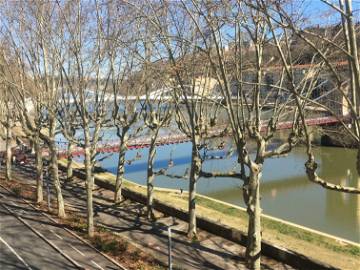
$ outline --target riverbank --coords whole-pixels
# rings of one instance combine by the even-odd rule
[[[308,230],[303,227],[292,225],[289,223],[274,219],[267,216],[262,216],[263,230],[263,239],[277,246],[281,246],[294,251],[305,256],[342,269],[357,269],[360,265],[360,246],[355,243],[353,245],[348,241],[333,237],[329,237],[323,234],[319,234],[312,230]],[[236,229],[246,233],[247,226],[247,213],[240,207],[228,204],[203,196],[198,195],[197,198],[197,212],[199,217],[203,217]],[[187,194],[172,190],[155,189],[155,198],[160,201],[170,205],[175,205],[184,211],[187,211]],[[124,180],[124,187],[143,195],[146,195],[146,188],[130,181]],[[116,176],[105,171],[96,174],[96,178],[113,185]],[[80,169],[81,165],[76,163],[76,168]],[[61,161],[61,165],[65,166],[66,161]],[[241,196],[240,190],[238,195]],[[338,259],[341,255],[341,260]]]
[[[164,268],[158,267],[139,266],[139,251],[148,255],[144,258],[156,258],[160,265],[168,265],[168,226],[172,227],[172,249],[173,269],[204,270],[202,269],[247,270],[244,258],[245,247],[203,230],[199,229],[197,241],[192,241],[187,238],[186,233],[187,223],[180,219],[155,210],[156,221],[149,221],[146,217],[146,206],[128,197],[124,188],[125,199],[119,204],[112,204],[113,192],[96,184],[93,191],[94,207],[94,221],[96,225],[96,236],[91,242],[102,251],[115,258],[120,260],[121,264],[129,260],[134,262],[128,269],[158,270]],[[62,192],[65,199],[65,206],[67,214],[67,218],[58,221],[66,226],[71,225],[77,234],[79,230],[81,235],[86,234],[86,204],[87,198],[85,182],[78,171],[74,171],[81,177],[74,177],[72,181],[66,183],[65,174],[61,171],[60,176],[62,183]],[[35,196],[35,180],[33,164],[14,166],[14,180],[9,182],[13,187],[12,189],[18,196],[28,194],[27,198],[33,201]],[[290,265],[265,255],[262,255],[262,269],[290,270],[294,268]],[[56,199],[51,186],[51,212],[56,215]],[[47,195],[45,191],[45,200],[42,204],[43,210],[47,209]],[[324,269],[316,267],[307,268],[295,267],[295,269]],[[137,248],[129,250],[128,244]],[[0,170],[0,180],[4,172]]]
[[[352,137],[349,134],[342,126],[338,127],[332,127],[324,128],[320,137],[320,145],[323,146],[330,146],[346,148],[354,149],[358,147],[356,140]]]

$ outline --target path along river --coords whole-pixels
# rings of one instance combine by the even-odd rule
[[[262,208],[264,213],[279,218],[356,242],[360,242],[360,196],[327,190],[307,180],[304,169],[305,156],[303,147],[299,147],[286,157],[267,159],[265,163],[261,183]],[[355,186],[360,185],[355,167],[356,154],[355,150],[329,147],[317,147],[316,155],[319,166],[318,172],[320,176],[334,183]],[[242,181],[231,178],[215,178],[211,179],[199,179],[197,186],[197,191],[202,194],[240,206],[244,206],[241,190]],[[155,167],[160,168],[167,168],[171,154],[174,165],[169,172],[183,175],[190,163],[191,143],[184,143],[175,145],[158,146]],[[147,149],[127,151],[126,160],[138,158],[126,166],[125,178],[140,184],[146,184]],[[172,179],[160,175],[155,181],[155,186],[187,190],[188,184],[187,180]],[[204,166],[207,171],[216,170],[225,171],[233,168],[236,161],[234,157],[226,160],[214,160],[205,162]],[[116,174],[117,155],[114,154],[100,162],[102,167]],[[222,154],[219,150],[217,154]]]

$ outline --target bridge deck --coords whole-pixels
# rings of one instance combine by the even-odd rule
[[[156,142],[157,146],[163,145],[176,144],[182,143],[190,141],[190,138],[183,134],[169,134],[158,138]],[[306,121],[306,126],[319,126],[335,124],[339,122],[337,118],[329,116],[328,117],[324,117],[308,119]],[[150,138],[135,138],[137,139],[130,140],[126,147],[130,150],[150,147]],[[98,145],[97,152],[102,153],[115,153],[119,151],[119,143],[116,141],[107,142],[107,143]],[[210,138],[219,136],[224,130],[226,126],[222,126],[217,128],[210,131],[208,137]],[[277,130],[290,129],[293,125],[293,121],[286,121],[278,123]],[[73,156],[80,156],[84,154],[84,150],[80,147],[75,149],[72,153]],[[67,157],[67,150],[62,150],[64,151],[59,151],[59,157],[63,158]],[[267,127],[268,129],[267,124],[264,124],[261,129],[262,132],[266,131]]]

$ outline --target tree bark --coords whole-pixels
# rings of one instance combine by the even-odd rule
[[[67,156],[67,181],[72,181],[73,179],[73,159],[72,152],[74,145],[74,144],[70,142],[68,143]]]
[[[246,258],[248,265],[249,269],[253,269],[260,270],[261,244],[261,213],[262,211],[260,207],[260,191],[259,189],[260,185],[261,169],[261,165],[253,164],[250,170],[249,183],[247,189],[247,198],[246,202],[247,206],[247,212],[249,216],[247,241],[248,241],[246,249]]]
[[[351,71],[353,72],[353,77],[354,81],[355,91],[353,91],[353,103],[358,117],[360,114],[360,110],[359,106],[360,98],[360,65],[358,56],[358,52],[357,35],[354,22],[353,19],[353,13],[352,4],[350,0],[346,0],[345,3],[345,7],[347,16],[346,18],[348,25],[348,31],[350,47],[350,52],[352,56],[352,60],[351,63],[353,67]]]
[[[58,168],[57,149],[56,150],[55,142],[52,140],[49,145],[51,158],[51,173],[56,193],[57,199],[58,213],[58,217],[63,218],[67,217],[66,216],[65,211],[64,202],[62,194],[61,187],[59,179]]]
[[[93,218],[94,214],[93,209],[93,189],[94,185],[93,168],[91,154],[90,148],[89,144],[86,143],[85,148],[85,161],[84,159],[85,167],[86,179],[87,201],[87,225],[88,235],[91,237],[95,236],[94,235],[94,222]]]
[[[154,173],[153,169],[154,163],[154,161],[156,153],[156,146],[155,144],[157,136],[158,131],[155,131],[152,136],[148,155],[148,159],[147,178],[147,217],[150,221],[154,219],[153,208],[153,193],[154,185],[153,187]]]
[[[43,201],[43,162],[40,144],[40,140],[38,136],[37,135],[33,143],[35,151],[35,155],[36,175],[36,202],[39,203]]]
[[[125,168],[124,169],[125,163],[125,159],[126,149],[127,149],[123,141],[122,141],[119,147],[120,148],[119,153],[118,163],[117,170],[116,180],[115,187],[114,199],[114,203],[118,203],[121,202],[122,198],[122,185]]]
[[[6,165],[5,178],[7,181],[11,181],[12,159],[11,141],[12,139],[11,120],[9,115],[7,116],[6,131]]]
[[[193,239],[197,237],[196,211],[196,183],[199,177],[199,176],[201,169],[201,160],[198,151],[197,147],[198,143],[198,139],[196,137],[193,141],[192,150],[192,157],[190,174],[189,185],[189,200],[188,205],[189,211],[188,209],[189,214],[188,235],[189,238]]]
[[[357,159],[357,163],[356,166],[358,175],[360,176],[360,143],[358,143]]]

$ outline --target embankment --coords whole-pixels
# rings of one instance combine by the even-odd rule
[[[263,254],[293,266],[299,269],[355,269],[359,266],[358,262],[360,258],[360,245],[344,240],[301,227],[293,224],[263,215],[262,219],[263,229],[263,233],[262,250]],[[197,198],[197,223],[199,228],[242,245],[246,245],[247,237],[245,233],[246,230],[247,218],[246,212],[242,208],[221,202],[208,197],[199,195]],[[187,197],[186,193],[181,194],[177,191],[164,189],[156,189],[154,205],[155,209],[167,215],[176,217],[187,222]],[[145,204],[146,202],[146,188],[129,181],[124,181],[123,195],[127,198]],[[114,190],[114,186],[115,176],[101,169],[96,172],[95,183],[106,189]],[[85,174],[77,163],[74,175],[80,178],[84,178]],[[65,162],[61,160],[59,168],[65,169]]]

